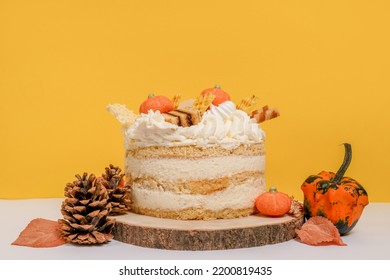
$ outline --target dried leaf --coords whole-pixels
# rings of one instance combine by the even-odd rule
[[[297,235],[302,242],[309,245],[335,245],[344,246],[346,245],[342,240],[338,231],[334,224],[328,219],[320,216],[315,216],[317,217],[312,217],[304,223],[300,230],[296,230]]]
[[[289,214],[295,217],[299,217],[303,216],[303,203],[300,202],[294,199],[294,197],[291,197],[292,203],[291,202],[291,207],[288,213]]]
[[[57,221],[53,221],[40,218],[38,218],[31,221],[27,226],[21,233],[17,239],[11,245],[25,246],[30,247],[41,248],[54,247],[62,245],[66,243],[65,239],[61,236],[61,225]]]

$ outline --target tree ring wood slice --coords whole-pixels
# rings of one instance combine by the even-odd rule
[[[219,250],[254,247],[284,242],[294,238],[296,235],[295,230],[300,228],[304,221],[303,215],[298,217],[287,215],[276,218],[267,217],[259,214],[241,218],[231,219],[223,219],[203,221],[204,220],[176,220],[159,218],[131,213],[124,215],[115,217],[116,223],[113,231],[114,239],[126,243],[138,246],[153,248],[172,250]]]

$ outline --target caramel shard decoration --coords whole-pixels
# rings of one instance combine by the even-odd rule
[[[254,95],[250,96],[252,97],[247,97],[243,99],[239,105],[238,104],[237,109],[244,111],[248,113],[252,110],[255,105],[259,102],[259,98]]]
[[[172,97],[172,102],[174,106],[174,109],[177,109],[179,105],[181,97],[181,95],[179,94],[175,94],[173,98]]]
[[[113,114],[115,118],[119,121],[123,128],[127,128],[132,125],[139,116],[137,115],[132,111],[128,109],[125,105],[121,104],[110,104],[106,106],[107,111]]]
[[[192,109],[198,110],[202,116],[207,109],[208,109],[215,97],[215,95],[211,93],[207,93],[203,95],[199,95],[195,100]]]
[[[257,123],[261,123],[267,120],[269,120],[277,117],[280,116],[279,111],[275,108],[271,109],[267,106],[265,106],[261,108],[256,110],[251,113],[250,117],[256,120]]]
[[[180,126],[187,127],[198,124],[201,120],[200,113],[198,110],[190,109],[178,109],[163,114],[164,117],[167,122]]]

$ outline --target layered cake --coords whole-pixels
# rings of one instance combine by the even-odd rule
[[[125,169],[126,183],[131,186],[131,208],[134,213],[164,218],[193,220],[206,219],[236,218],[251,215],[255,210],[255,198],[265,191],[265,156],[264,133],[256,119],[260,113],[250,115],[237,107],[228,97],[214,105],[210,103],[199,106],[199,100],[190,107],[175,106],[166,111],[161,107],[159,111],[150,109],[137,117],[119,105],[108,107],[123,124],[125,152]]]

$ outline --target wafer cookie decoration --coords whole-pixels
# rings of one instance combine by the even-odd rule
[[[134,112],[128,109],[125,105],[121,104],[110,104],[106,106],[107,111],[108,111],[113,114],[118,121],[119,121],[123,128],[127,128],[132,125],[139,116],[135,114],[134,113]]]
[[[181,94],[175,94],[172,99],[172,102],[174,106],[174,110],[178,108],[181,98]]]
[[[211,93],[207,93],[203,95],[199,95],[195,100],[194,104],[192,108],[200,111],[201,115],[208,109],[215,97],[216,96]]]
[[[270,109],[267,104],[266,106],[263,107],[252,112],[250,116],[251,118],[255,119],[257,123],[261,123],[267,120],[269,120],[277,117],[280,116],[279,112],[276,108]]]
[[[259,102],[259,98],[254,95],[250,96],[252,97],[247,97],[243,99],[239,105],[238,104],[237,109],[247,112],[249,114],[255,105]]]
[[[178,106],[179,109],[188,109],[193,108],[193,107],[195,100],[196,99],[191,98],[193,99],[187,99],[180,102]]]

